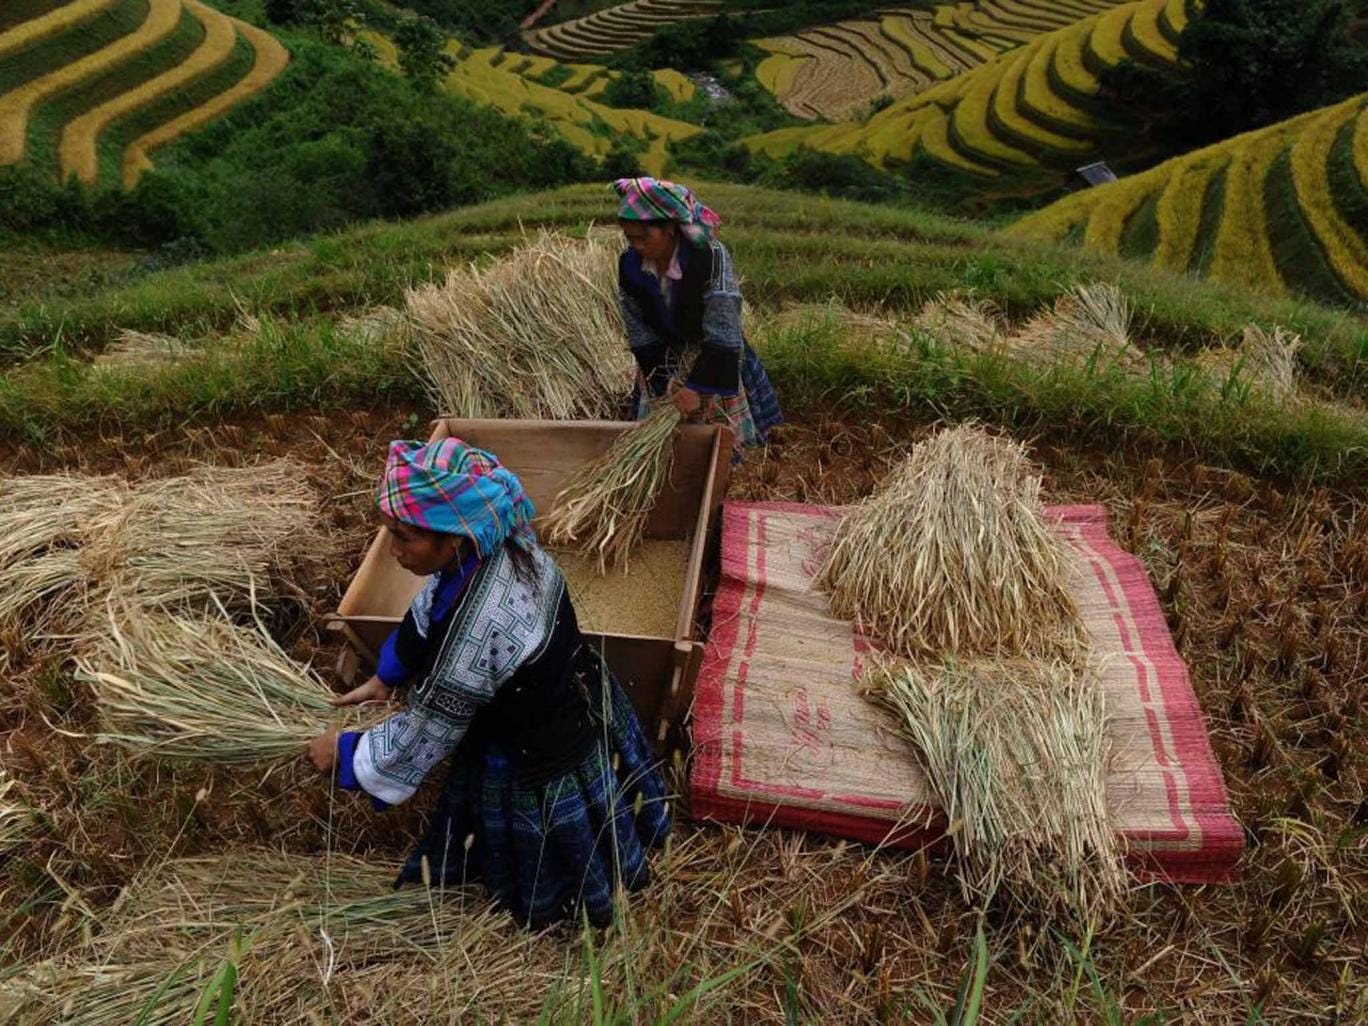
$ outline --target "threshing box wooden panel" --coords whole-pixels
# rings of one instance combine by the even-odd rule
[[[677,725],[688,707],[701,658],[703,640],[698,634],[696,622],[710,535],[715,531],[730,472],[732,434],[725,426],[685,425],[676,434],[673,471],[648,521],[647,538],[688,543],[688,562],[672,637],[585,632],[587,641],[598,646],[628,691],[645,724],[655,723],[656,743],[664,744],[670,725]],[[585,422],[443,419],[434,422],[431,440],[454,436],[495,454],[505,466],[517,473],[539,513],[547,511],[572,470],[606,450],[631,422]],[[422,586],[422,579],[406,572],[390,555],[387,534],[380,529],[333,617],[364,665],[373,666],[378,651]]]

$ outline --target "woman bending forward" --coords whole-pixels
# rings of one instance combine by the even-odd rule
[[[649,413],[649,400],[669,394],[683,414],[731,424],[738,446],[767,444],[770,430],[782,422],[782,411],[761,361],[744,339],[741,320],[742,298],[729,252],[714,235],[721,219],[682,185],[650,178],[624,178],[613,183],[620,200],[618,218],[628,246],[619,259],[619,297],[629,342],[639,369],[634,400],[638,419]]]
[[[309,754],[319,770],[335,772],[341,787],[366,791],[380,808],[407,801],[430,772],[450,757],[445,786],[424,840],[410,855],[395,884],[421,880],[425,860],[434,883],[453,885],[481,879],[496,902],[533,929],[582,912],[598,927],[611,922],[616,883],[636,891],[650,880],[645,851],[662,843],[670,828],[663,781],[626,694],[592,648],[583,642],[561,570],[537,544],[530,522],[535,512],[518,479],[492,455],[454,438],[428,444],[393,441],[377,500],[398,563],[429,580],[382,650],[376,676],[333,703],[344,705],[389,698],[396,689],[406,690],[406,707],[365,732],[328,732],[311,742]]]

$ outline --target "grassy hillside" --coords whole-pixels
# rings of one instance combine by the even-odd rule
[[[30,161],[64,179],[71,175],[88,184],[118,180],[131,187],[152,164],[150,153],[229,110],[271,84],[288,63],[288,53],[271,35],[195,0],[71,0],[29,5],[0,32],[0,52],[5,64],[0,76],[0,165]]]
[[[754,44],[771,54],[758,65],[755,75],[793,114],[809,119],[844,120],[864,112],[874,100],[884,97],[897,99],[917,93],[1044,35],[1117,5],[1121,0],[1080,0],[1064,3],[1027,3],[1020,0],[988,0],[977,4],[963,3],[893,9],[858,18],[817,25],[787,35],[758,39]]]
[[[1009,233],[1021,237],[1078,242],[1098,251],[1118,253],[1172,270],[1196,272],[1232,285],[1275,295],[1304,294],[1332,303],[1368,304],[1368,94],[1172,159],[1142,174],[1068,197],[1016,224]]]
[[[1097,99],[1099,71],[1128,59],[1164,65],[1176,60],[1175,40],[1186,22],[1186,0],[1132,0],[1050,32],[1034,35],[1027,42],[943,83],[900,100],[863,122],[783,129],[746,140],[751,151],[782,158],[800,148],[855,155],[879,166],[921,159],[976,178],[988,187],[996,179],[1030,179],[1046,170],[1066,170],[1103,155],[1119,163],[1137,156],[1134,127],[1115,123]],[[1045,178],[1052,186],[1059,178],[1053,173]]]

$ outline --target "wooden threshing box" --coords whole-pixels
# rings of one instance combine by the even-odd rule
[[[696,625],[706,555],[729,478],[732,443],[731,430],[721,426],[685,425],[676,433],[674,465],[671,478],[653,510],[646,533],[648,539],[682,543],[682,583],[665,583],[677,589],[673,628],[650,635],[585,631],[586,639],[600,648],[608,663],[623,682],[646,726],[654,722],[656,742],[663,745],[668,728],[687,712],[704,647]],[[632,426],[631,422],[588,422],[442,419],[435,422],[431,440],[454,436],[493,453],[519,477],[539,513],[545,513],[572,470],[606,450],[618,435]],[[424,581],[401,568],[390,555],[387,533],[379,531],[332,619],[334,626],[343,631],[362,662],[372,667],[384,640],[401,619]],[[612,580],[628,581],[611,571],[599,587],[613,587]]]

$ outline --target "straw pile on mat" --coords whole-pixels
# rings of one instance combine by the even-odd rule
[[[1104,693],[1069,586],[1075,568],[1068,545],[1046,523],[1040,496],[1041,478],[1021,445],[968,425],[942,431],[915,447],[879,493],[850,511],[840,523],[816,582],[830,591],[832,611],[885,642],[891,658],[867,673],[863,684],[871,698],[890,710],[947,816],[965,896],[986,902],[1002,889],[1023,904],[1093,916],[1122,895],[1125,879],[1104,799],[1108,757]]]
[[[467,417],[602,419],[610,417],[631,386],[632,363],[614,285],[620,245],[608,235],[593,233],[581,241],[544,231],[534,239],[488,267],[472,266],[450,272],[445,282],[423,286],[406,293],[405,308],[424,380],[434,403],[443,414]]]
[[[605,573],[608,565],[625,568],[632,550],[642,541],[651,511],[663,486],[668,482],[673,461],[675,431],[682,419],[679,410],[667,401],[656,408],[647,419],[622,433],[602,455],[578,467],[557,495],[540,528],[550,545],[574,550],[595,558],[600,573]]]
[[[969,425],[942,431],[915,447],[880,491],[843,517],[815,583],[829,592],[833,614],[854,621],[898,654],[911,656],[977,652],[1050,653],[1074,645],[1076,610],[1067,586],[1071,571],[1070,551],[1044,521],[1040,492],[1041,480],[1021,445]]]
[[[1126,884],[1117,838],[1107,809],[1105,781],[1109,758],[1104,697],[1096,672],[1071,661],[988,657],[928,664],[884,665],[864,679],[873,698],[894,713],[900,732],[914,747],[948,821],[961,885],[967,900],[985,900],[1002,889],[1021,903],[1086,915],[1108,909],[1124,892]]]
[[[166,864],[128,887],[100,922],[100,932],[88,943],[0,982],[0,1019],[15,1026],[125,1026],[133,1022],[185,1026],[205,1001],[214,1022],[215,1000],[224,995],[232,1006],[231,1022],[315,1024],[322,1006],[343,1021],[423,1022],[438,1008],[444,1022],[476,1007],[497,1007],[517,1020],[536,1018],[528,976],[542,970],[550,975],[561,966],[535,964],[536,935],[512,928],[507,916],[467,892],[443,893],[418,886],[391,892],[392,866],[377,867],[335,852],[325,857],[293,856],[267,850],[243,850],[222,857],[185,859]]]
[[[1042,364],[1083,363],[1102,369],[1117,367],[1132,370],[1148,368],[1148,358],[1134,343],[1131,337],[1131,313],[1128,301],[1116,286],[1104,282],[1076,286],[1056,301],[1052,309],[1033,318],[1017,333],[1008,338],[1005,344],[1008,352],[1017,358]]]
[[[98,740],[119,745],[139,755],[225,764],[254,763],[297,758],[308,742],[339,721],[339,713],[327,703],[332,690],[307,667],[294,663],[261,627],[241,627],[223,618],[185,617],[159,612],[111,608],[109,617],[87,640],[77,658],[76,679],[92,687],[99,714]]]
[[[187,475],[131,485],[115,478],[66,474],[22,476],[0,480],[0,632],[25,627],[38,634],[73,631],[88,610],[113,588],[125,599],[149,606],[207,606],[211,596],[231,607],[246,607],[260,590],[281,577],[285,563],[317,549],[315,501],[300,467],[286,459],[245,468],[202,467]]]

